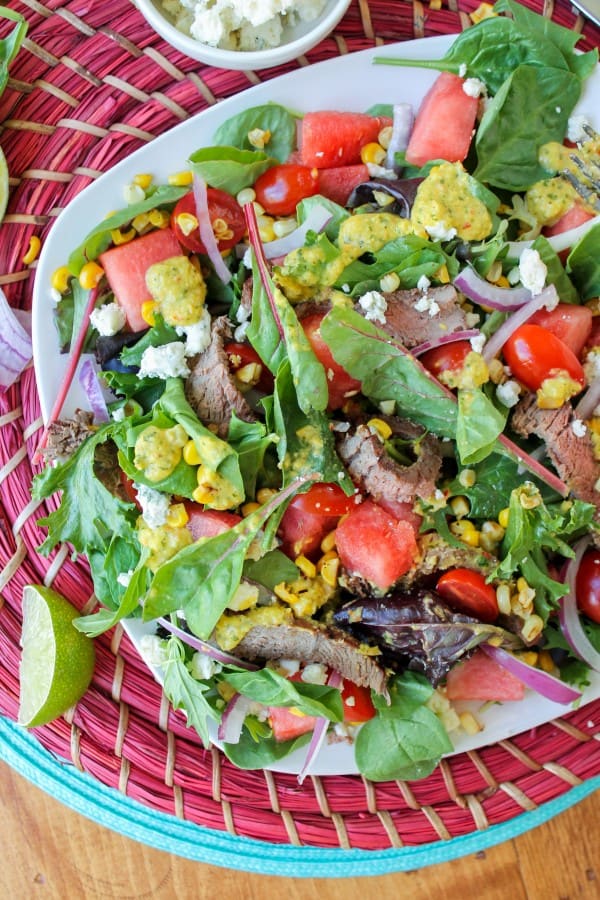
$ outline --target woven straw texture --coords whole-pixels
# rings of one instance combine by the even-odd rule
[[[381,850],[441,842],[509,821],[556,798],[600,773],[600,701],[513,739],[444,761],[428,779],[415,783],[393,782],[375,785],[358,776],[310,778],[300,788],[294,776],[237,770],[213,748],[205,751],[181,715],[172,710],[120,628],[97,640],[97,665],[92,687],[69,715],[34,731],[40,744],[105,784],[154,809],[212,829],[279,844]],[[457,32],[469,26],[477,2],[445,0],[442,8],[400,0],[355,0],[335,33],[301,60],[263,73],[225,71],[202,66],[174,51],[149,29],[130,0],[109,2],[13,0],[9,5],[27,17],[30,29],[0,104],[0,141],[10,169],[10,203],[0,234],[0,281],[13,307],[30,308],[35,268],[22,263],[33,233],[43,241],[58,213],[87,185],[122,158],[182,120],[245,88],[299,66],[387,42]],[[65,546],[47,561],[34,552],[44,536],[35,523],[48,509],[30,501],[31,459],[42,427],[34,373],[30,367],[16,386],[0,397],[0,591],[0,713],[14,720],[17,715],[22,586],[44,580],[83,609],[95,606],[86,561],[71,559]],[[585,49],[598,45],[600,33],[566,4],[530,2],[532,8],[583,34]]]

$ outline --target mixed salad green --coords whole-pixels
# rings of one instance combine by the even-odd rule
[[[575,703],[600,657],[600,558],[594,549],[600,494],[600,329],[600,141],[590,123],[572,115],[586,79],[597,70],[598,53],[576,53],[577,36],[509,0],[500,0],[492,16],[459,36],[443,59],[430,62],[377,57],[375,64],[426,66],[442,71],[415,117],[405,104],[349,113],[298,113],[272,103],[248,109],[219,126],[212,145],[190,153],[190,170],[159,186],[143,173],[128,187],[129,203],[93,228],[53,278],[61,350],[95,353],[81,368],[93,415],[60,420],[60,397],[43,438],[47,466],[33,481],[37,500],[60,492],[60,505],[44,519],[46,555],[63,541],[87,556],[100,609],[77,620],[77,627],[93,637],[134,616],[155,625],[143,644],[147,659],[161,670],[165,693],[206,743],[216,732],[227,756],[241,768],[266,767],[306,744],[305,776],[324,740],[353,742],[358,770],[373,780],[424,778],[452,748],[451,731],[478,725],[454,700],[516,700],[526,685],[561,703]]]

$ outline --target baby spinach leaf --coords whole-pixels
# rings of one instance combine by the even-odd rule
[[[228,443],[236,453],[239,466],[244,485],[245,495],[252,497],[256,494],[256,482],[263,468],[264,457],[267,449],[278,440],[276,435],[268,432],[263,422],[254,422],[250,423],[242,420],[233,412],[229,425],[228,436]]]
[[[74,624],[77,629],[91,637],[96,637],[113,627],[120,621],[140,611],[139,607],[140,601],[147,591],[150,579],[150,573],[145,565],[146,551],[140,558],[129,582],[125,589],[121,588],[122,594],[116,608],[112,609],[100,609],[95,613],[75,619]],[[90,555],[94,580],[94,584],[96,587],[95,572],[95,566]],[[119,572],[115,577],[115,584],[119,584],[116,580]],[[94,552],[93,556],[98,557],[98,553]],[[122,568],[121,572],[128,571]]]
[[[376,57],[374,62],[395,65],[427,68],[459,73],[464,65],[468,77],[476,77],[485,83],[491,96],[496,94],[507,77],[521,64],[538,67],[550,67],[567,69],[567,64],[561,51],[549,40],[538,34],[533,35],[522,29],[513,20],[503,17],[488,18],[464,31],[457,37],[444,57],[438,60],[417,60]]]
[[[183,710],[186,714],[188,727],[193,727],[201,738],[204,745],[208,747],[210,743],[208,724],[209,720],[220,722],[220,715],[207,700],[206,695],[209,690],[207,686],[193,677],[188,670],[185,663],[185,648],[180,640],[172,637],[169,641],[168,648],[168,658],[164,668],[163,690],[174,708]]]
[[[277,451],[283,476],[283,484],[287,485],[295,478],[315,471],[319,472],[325,482],[335,482],[341,485],[349,496],[355,491],[354,486],[335,450],[335,444],[327,416],[320,411],[310,410],[305,414],[299,407],[289,361],[285,361],[281,366],[276,377],[273,412],[274,426],[278,434]]]
[[[452,481],[448,487],[451,496],[461,495],[468,498],[470,505],[470,517],[486,520],[497,520],[499,512],[509,505],[511,491],[522,483],[523,475],[515,461],[506,456],[493,453],[481,462],[473,466],[476,476],[473,486],[467,487],[457,478]]]
[[[352,310],[334,307],[323,320],[320,330],[334,357],[353,377],[362,381],[362,392],[373,401],[394,400],[399,413],[423,425],[434,433],[442,437],[455,438],[457,422],[457,405],[453,396],[411,356],[409,352],[391,340],[389,336]]]
[[[327,211],[331,213],[331,218],[324,229],[324,233],[330,241],[336,240],[341,223],[350,216],[345,208],[319,194],[300,200],[296,208],[296,213],[299,225],[307,219],[311,209],[315,206],[324,207]]]
[[[256,702],[267,706],[284,707],[296,707],[306,715],[322,717],[334,722],[341,722],[343,718],[343,709],[340,690],[324,685],[312,684],[301,681],[293,682],[269,668],[264,668],[257,671],[245,671],[228,674],[226,680],[236,691]]]
[[[546,16],[540,15],[513,0],[498,0],[494,7],[495,12],[507,12],[511,14],[516,24],[521,31],[528,34],[534,39],[543,39],[551,42],[561,51],[568,66],[582,81],[592,74],[598,61],[598,49],[582,53],[575,53],[575,47],[581,38],[581,34],[558,24]]]
[[[566,69],[520,65],[503,84],[487,108],[477,132],[476,147],[478,162],[474,175],[478,180],[502,189],[517,191],[525,190],[533,183],[547,176],[538,159],[539,147],[550,141],[563,142],[569,117],[579,97],[580,85],[578,78]]]
[[[456,435],[457,451],[462,465],[469,465],[479,462],[490,454],[496,446],[496,440],[503,431],[506,421],[506,414],[501,413],[482,389],[472,390],[463,389],[458,391],[458,413]]]
[[[266,151],[280,163],[285,163],[296,145],[296,126],[297,118],[284,107],[275,103],[268,103],[245,110],[229,119],[219,126],[214,135],[215,144],[228,146],[243,150],[252,151],[256,149],[249,139],[249,133],[256,129],[270,132],[270,137],[266,145]]]
[[[294,581],[300,576],[300,570],[286,555],[279,550],[271,550],[258,560],[248,559],[244,562],[243,573],[244,578],[259,584],[272,591],[279,584],[283,582],[289,583]]]
[[[71,274],[77,276],[86,262],[96,259],[112,242],[111,231],[119,228],[130,223],[136,216],[162,206],[169,206],[174,204],[189,191],[189,187],[178,187],[166,185],[160,185],[156,189],[149,191],[145,199],[116,212],[104,219],[86,235],[83,241],[70,255],[68,261],[68,267]]]
[[[181,340],[181,338],[173,327],[165,323],[161,315],[157,313],[155,325],[146,331],[138,341],[130,346],[126,346],[122,351],[120,357],[120,361],[126,366],[139,366],[144,352],[148,347],[156,347],[176,341]]]
[[[239,742],[235,744],[224,744],[223,751],[229,760],[237,767],[244,770],[263,769],[275,762],[286,757],[295,750],[307,744],[312,736],[309,732],[289,741],[276,741],[267,725],[251,717],[247,717]]]
[[[590,229],[584,237],[580,239],[570,252],[567,261],[567,269],[583,301],[596,297],[600,294],[600,222]]]
[[[402,284],[405,288],[415,287],[420,277],[424,275],[430,278],[445,264],[452,277],[458,273],[456,260],[444,252],[440,246],[415,235],[408,235],[393,240],[384,245],[379,251],[370,255],[370,262],[363,259],[355,260],[343,270],[336,283],[336,287],[349,286],[351,296],[360,296],[367,290],[377,286],[382,276],[394,271],[400,276]]]
[[[415,780],[425,777],[433,771],[442,755],[452,750],[452,745],[440,720],[425,704],[434,691],[425,678],[415,673],[406,672],[391,679],[389,683],[390,702],[388,706],[373,694],[373,699],[377,709],[377,715],[362,726],[356,738],[355,755],[358,768],[364,776],[373,781],[387,781],[396,779]]]
[[[189,158],[192,170],[200,176],[209,186],[223,190],[235,196],[241,190],[254,184],[257,178],[277,162],[274,158],[261,151],[255,150],[241,150],[234,147],[210,147],[197,150]]]

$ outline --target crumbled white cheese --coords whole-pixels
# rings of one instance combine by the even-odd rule
[[[255,50],[277,46],[282,42],[284,26],[313,21],[323,12],[326,0],[163,0],[163,7],[175,20],[176,27],[203,43],[229,50]]]
[[[359,298],[359,304],[365,313],[365,319],[373,321],[378,321],[384,324],[386,320],[385,315],[387,308],[387,302],[385,298],[379,291],[369,291]]]
[[[477,98],[486,92],[486,85],[478,78],[473,77],[465,79],[462,86],[464,93],[473,98]]]
[[[370,177],[384,179],[393,180],[398,178],[398,174],[395,170],[373,163],[366,163]]]
[[[576,437],[584,437],[587,431],[587,427],[585,423],[580,419],[574,418],[571,424],[571,429],[573,433]]]
[[[582,143],[587,140],[587,135],[584,127],[591,127],[589,120],[583,115],[573,115],[568,119],[567,134],[567,139],[574,143]]]
[[[236,321],[239,323],[243,323],[249,321],[251,314],[251,309],[247,306],[241,303],[238,306],[235,316]]]
[[[437,222],[425,225],[425,229],[430,237],[435,241],[448,241],[455,237],[457,233],[456,227],[448,226],[442,221]]]
[[[471,312],[467,312],[465,315],[465,323],[468,328],[476,327],[479,325],[480,317],[478,313]]]
[[[470,338],[470,343],[473,351],[477,353],[481,353],[486,340],[485,334],[479,334]]]
[[[211,657],[206,653],[198,651],[192,657],[188,666],[189,671],[193,678],[200,680],[207,680],[222,670],[222,665]]]
[[[414,309],[420,312],[428,312],[429,316],[433,317],[439,313],[440,309],[439,305],[435,299],[427,294],[423,294],[420,299],[415,302]]]
[[[166,523],[170,504],[170,496],[145,485],[136,483],[135,486],[138,501],[142,509],[142,515],[147,525],[151,528],[158,528]]]
[[[250,321],[246,321],[237,326],[234,332],[234,340],[239,343],[244,342],[247,333],[250,325]]]
[[[350,429],[350,423],[348,422],[337,421],[332,423],[331,430],[337,433],[347,433]]]
[[[327,669],[323,664],[317,663],[313,663],[306,665],[301,674],[301,680],[307,683],[325,685],[327,681]]]
[[[510,408],[516,405],[519,399],[520,393],[520,388],[517,382],[513,380],[510,380],[498,385],[496,389],[496,395],[500,403],[501,403],[506,407]]]
[[[350,293],[350,291],[351,289],[349,284],[346,283],[342,285],[342,291],[345,293]]]
[[[184,356],[189,357],[201,353],[210,346],[211,338],[211,317],[206,307],[203,307],[200,320],[190,325],[176,327],[177,334],[185,337]]]
[[[427,276],[423,274],[419,278],[417,282],[417,289],[425,294],[431,285],[431,281]]]
[[[117,583],[126,589],[128,587],[131,581],[133,574],[133,569],[131,569],[126,572],[122,572],[118,574],[117,579]]]
[[[126,322],[126,314],[120,305],[115,302],[111,302],[93,310],[90,316],[90,323],[96,330],[100,336],[113,336],[122,330]]]
[[[140,653],[147,665],[162,667],[166,665],[168,661],[168,653],[165,641],[155,635],[145,635],[140,639],[139,646]]]
[[[190,372],[185,357],[185,346],[183,342],[175,341],[158,347],[148,347],[142,355],[139,372],[139,377],[156,377],[164,380],[170,377],[187,376]]]
[[[531,248],[525,248],[520,256],[519,265],[520,280],[523,286],[530,290],[534,296],[542,292],[545,285],[547,274],[547,268],[545,264],[542,260],[538,251]]]
[[[467,67],[465,63],[461,63],[459,67],[458,73],[459,77],[464,78],[466,75],[467,71]]]
[[[300,661],[292,659],[279,659],[277,663],[277,668],[282,671],[285,675],[290,676],[295,675],[299,671],[300,667]]]

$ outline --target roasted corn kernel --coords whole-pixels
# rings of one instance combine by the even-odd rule
[[[190,519],[183,503],[177,503],[170,506],[167,515],[167,524],[171,527],[184,527]]]
[[[90,290],[97,286],[104,274],[104,270],[99,264],[94,261],[90,261],[83,266],[79,274],[79,282],[82,288],[86,290]]]
[[[304,555],[299,555],[294,561],[296,565],[307,578],[314,578],[317,573],[316,565]]]
[[[145,190],[149,188],[152,182],[153,178],[152,174],[146,173],[140,173],[134,176],[133,183]]]
[[[193,174],[190,170],[186,170],[169,175],[168,179],[168,183],[173,186],[187,186],[192,184],[193,180]]]
[[[35,235],[32,235],[29,240],[29,244],[28,249],[22,259],[23,265],[29,265],[35,261],[39,254],[41,246],[41,242],[39,237]]]
[[[360,157],[363,164],[368,164],[381,165],[385,160],[386,156],[386,152],[380,143],[370,142],[362,147],[360,154]]]
[[[192,466],[201,464],[202,460],[199,454],[195,443],[193,439],[189,439],[184,446],[182,451],[183,459],[187,464]]]
[[[62,294],[68,290],[70,277],[71,274],[67,266],[61,266],[52,273],[51,284],[52,288]]]
[[[140,309],[141,316],[146,323],[152,327],[155,325],[155,313],[158,308],[158,302],[151,300],[143,302]]]

